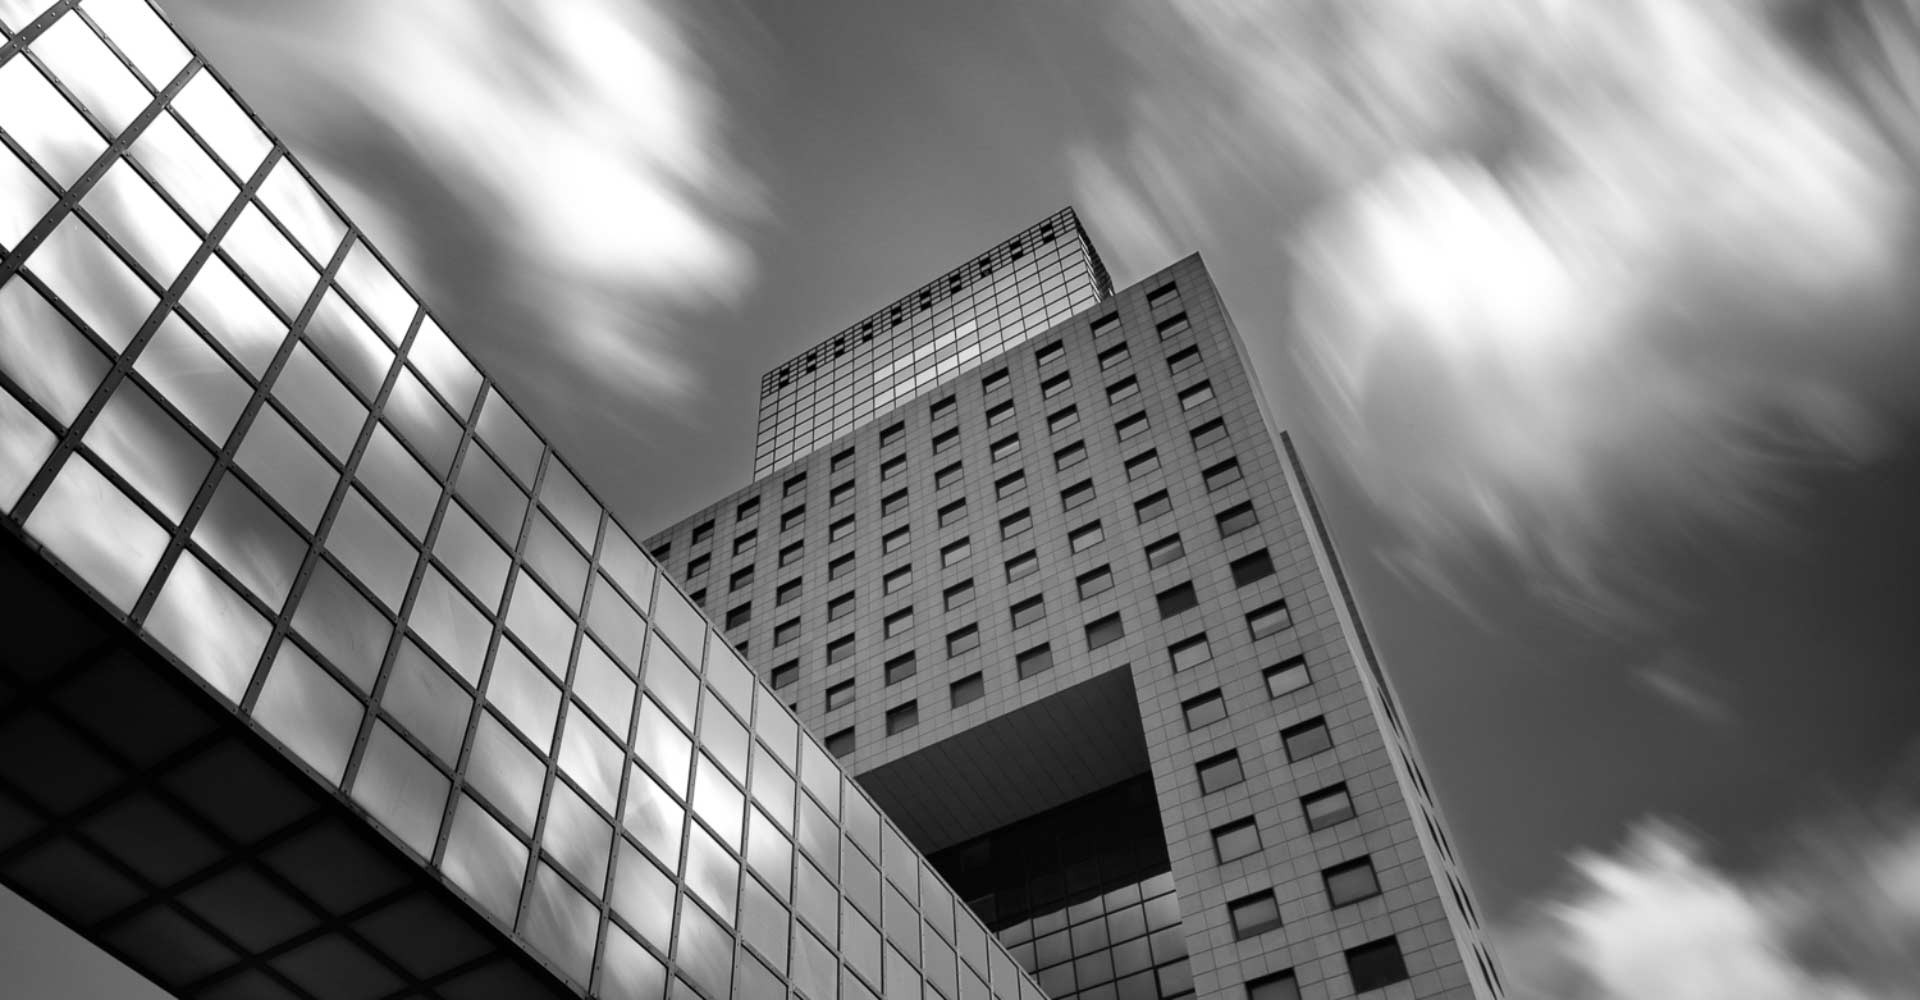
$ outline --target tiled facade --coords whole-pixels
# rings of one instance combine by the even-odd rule
[[[747,667],[584,484],[593,477],[554,452],[296,162],[145,0],[0,0],[0,575],[9,645],[0,658],[0,880],[182,997],[782,997],[930,996],[1035,1000],[1040,992],[873,802]]]
[[[1269,417],[1239,340],[1199,257],[1185,259],[684,520],[645,544],[719,621],[771,685],[930,856],[1147,772],[1180,920],[1184,972],[1156,978],[1149,968],[1175,956],[1151,950],[1123,975],[1065,951],[1041,952],[1031,917],[1005,925],[986,899],[972,900],[1054,997],[1497,997],[1501,988],[1434,804],[1352,604],[1290,443]]]

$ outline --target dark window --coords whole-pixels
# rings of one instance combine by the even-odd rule
[[[756,547],[757,533],[750,530],[736,537],[733,544],[733,555],[737,558],[751,554]]]
[[[845,757],[856,750],[855,732],[852,726],[829,735],[824,742],[824,746],[827,751],[836,757]]]
[[[1167,363],[1170,374],[1177,375],[1198,365],[1201,359],[1198,348],[1190,345],[1168,356]]]
[[[829,501],[830,507],[842,505],[852,500],[855,496],[856,484],[852,481],[846,481],[832,488],[829,495]]]
[[[1257,524],[1259,519],[1250,500],[1231,507],[1217,515],[1216,522],[1222,538],[1230,537]]]
[[[1094,486],[1091,480],[1084,480],[1069,487],[1062,492],[1062,498],[1063,510],[1070,511],[1093,500],[1095,496]]]
[[[1076,582],[1079,597],[1084,600],[1111,589],[1113,585],[1112,573],[1109,566],[1103,565],[1080,575]]]
[[[881,515],[890,516],[907,511],[908,492],[905,487],[883,497],[881,504]]]
[[[1257,609],[1247,615],[1246,619],[1251,637],[1256,640],[1276,634],[1291,627],[1290,614],[1284,601],[1277,601]]]
[[[1116,423],[1115,427],[1118,439],[1123,442],[1148,430],[1148,419],[1145,413],[1137,413]]]
[[[1248,983],[1247,1000],[1302,1000],[1296,977],[1291,970],[1263,977]]]
[[[881,430],[879,437],[879,443],[883,447],[899,442],[904,437],[905,429],[905,422],[897,422]]]
[[[1116,613],[1104,617],[1086,626],[1085,631],[1089,649],[1098,649],[1119,639],[1125,634],[1120,615]]]
[[[799,662],[795,660],[779,665],[772,670],[769,676],[769,685],[776,690],[788,687],[797,681],[799,670]]]
[[[945,489],[956,484],[960,481],[962,470],[961,463],[955,462],[937,471],[934,480],[936,490]]]
[[[652,549],[650,551],[657,562],[664,562],[667,560],[672,549],[671,541],[664,541]]]
[[[973,601],[975,594],[974,581],[970,578],[947,588],[943,591],[943,610],[950,612],[965,606]]]
[[[1284,729],[1281,734],[1283,742],[1289,761],[1298,761],[1330,749],[1332,745],[1330,732],[1323,718],[1315,718]]]
[[[882,481],[890,480],[904,473],[907,466],[906,456],[896,456],[883,463],[880,469],[880,477]]]
[[[1012,401],[1005,401],[987,409],[985,414],[988,427],[997,426],[1003,422],[1011,419],[1014,414],[1014,407]]]
[[[933,402],[930,407],[930,419],[935,421],[956,415],[957,410],[956,401],[952,395]]]
[[[1267,668],[1264,672],[1264,678],[1270,697],[1277,698],[1301,689],[1307,687],[1311,680],[1305,659],[1301,656],[1295,656],[1277,665]]]
[[[1232,901],[1228,905],[1230,918],[1236,939],[1245,939],[1279,927],[1281,923],[1277,900],[1270,888]]]
[[[970,554],[970,539],[962,538],[942,548],[941,553],[942,568],[951,567],[968,558]]]
[[[705,606],[707,598],[707,590],[703,588],[688,595],[690,600],[698,605]]]
[[[1020,653],[1016,657],[1016,669],[1018,678],[1023,680],[1052,669],[1053,661],[1050,645],[1044,644]]]
[[[887,711],[885,721],[887,735],[895,735],[917,726],[918,722],[917,701],[910,701]]]
[[[1250,817],[1213,829],[1212,836],[1218,862],[1223,864],[1258,853],[1262,847],[1256,819]]]
[[[844,539],[852,533],[855,523],[854,515],[849,515],[832,523],[829,527],[829,542],[836,542]]]
[[[1322,830],[1354,817],[1356,812],[1346,786],[1343,782],[1302,797],[1301,802],[1309,829],[1315,831]]]
[[[1017,537],[1030,530],[1032,524],[1029,510],[1024,509],[1002,519],[1000,523],[1001,537],[1003,541]]]
[[[1099,368],[1103,371],[1108,370],[1129,360],[1130,355],[1127,346],[1123,343],[1100,353],[1098,357]]]
[[[1076,425],[1080,421],[1076,406],[1069,406],[1048,416],[1048,427],[1050,433],[1058,433]]]
[[[1169,646],[1169,651],[1173,669],[1177,671],[1185,670],[1211,660],[1211,649],[1206,634],[1202,634],[1178,641]]]
[[[1171,501],[1167,491],[1161,490],[1136,502],[1136,512],[1139,522],[1143,524],[1169,513],[1171,509]]]
[[[1197,765],[1196,769],[1203,794],[1215,792],[1241,783],[1244,779],[1237,751],[1228,751],[1200,761]]]
[[[953,682],[950,686],[950,705],[956,708],[978,700],[984,696],[984,677],[982,673],[977,672]]]
[[[1273,575],[1276,569],[1267,550],[1263,549],[1234,560],[1230,565],[1233,579],[1236,587],[1243,587]]]
[[[1196,590],[1191,582],[1186,582],[1160,592],[1157,596],[1158,609],[1162,618],[1169,618],[1196,607],[1198,603]]]
[[[1063,372],[1042,382],[1040,387],[1044,398],[1051,398],[1071,388],[1071,374]]]
[[[1332,906],[1337,907],[1349,904],[1381,894],[1381,889],[1369,857],[1363,857],[1358,859],[1328,868],[1323,871],[1326,891]]]
[[[780,530],[784,532],[793,530],[804,525],[805,521],[805,507],[800,507],[783,513],[780,524]]]
[[[687,567],[686,574],[688,580],[698,579],[706,573],[710,564],[710,557],[706,555],[701,555],[690,560]]]
[[[1217,689],[1182,702],[1183,715],[1188,731],[1196,730],[1226,718],[1227,714],[1224,700],[1220,691]]]
[[[1239,481],[1242,477],[1241,469],[1236,459],[1231,458],[1207,468],[1202,472],[1204,484],[1209,491],[1215,491]]]
[[[1107,387],[1107,394],[1110,404],[1116,405],[1125,400],[1136,396],[1139,392],[1139,384],[1136,377],[1129,376]]]
[[[1038,365],[1043,366],[1059,361],[1064,357],[1064,349],[1060,341],[1054,341],[1039,348],[1036,352],[1035,357]]]
[[[891,638],[896,637],[910,630],[913,624],[913,611],[911,607],[889,614],[883,621],[883,638]]]
[[[736,509],[736,522],[745,522],[757,516],[760,506],[760,501],[758,497],[753,497],[739,503]]]
[[[1161,340],[1166,340],[1187,331],[1190,327],[1186,314],[1182,312],[1156,323],[1156,329]]]
[[[845,593],[830,600],[827,606],[827,616],[829,621],[837,620],[853,611],[855,606],[855,597],[853,593]]]
[[[1346,950],[1345,957],[1354,990],[1360,992],[1381,988],[1410,978],[1396,938],[1390,937]]]
[[[909,540],[909,530],[906,526],[882,536],[882,554],[891,554],[905,547]]]
[[[793,619],[776,626],[773,638],[774,646],[781,646],[791,641],[799,635],[800,629],[800,619]]]
[[[1005,564],[1006,578],[1008,582],[1013,582],[1037,572],[1038,566],[1037,553],[1029,551],[1009,559]]]
[[[754,576],[755,567],[750,565],[732,573],[729,583],[729,591],[737,591],[751,587]]]
[[[977,648],[980,642],[978,626],[969,625],[949,633],[946,639],[947,656],[952,657],[957,656]]]
[[[883,578],[883,595],[890,595],[903,589],[911,584],[912,569],[910,565],[901,567],[887,573]]]
[[[1093,321],[1091,325],[1091,332],[1096,338],[1118,332],[1121,328],[1121,321],[1118,314],[1110,314]]]
[[[1190,411],[1214,399],[1214,391],[1209,381],[1202,381],[1179,392],[1178,398],[1183,411]]]
[[[1158,470],[1160,466],[1159,457],[1156,450],[1151,449],[1126,460],[1125,465],[1126,476],[1129,481],[1133,481]]]
[[[1026,484],[1023,472],[1017,471],[995,481],[996,500],[1006,500],[1023,492]]]
[[[1080,528],[1073,530],[1069,535],[1070,550],[1077,554],[1099,543],[1105,539],[1101,522],[1095,521]]]
[[[742,605],[728,611],[726,618],[726,629],[730,631],[746,625],[751,621],[751,605]]]
[[[1180,538],[1177,534],[1151,544],[1145,550],[1149,566],[1153,568],[1160,568],[1184,558],[1184,548]]]
[[[1058,450],[1055,454],[1056,471],[1064,471],[1085,461],[1087,456],[1087,451],[1083,442],[1076,442]]]
[[[985,376],[982,381],[983,392],[989,393],[1008,388],[1010,384],[1010,378],[1007,369],[1002,368]]]
[[[1037,595],[1014,605],[1010,608],[1012,624],[1015,630],[1045,619],[1045,611],[1043,597]]]
[[[884,683],[889,686],[900,682],[915,675],[917,671],[916,653],[910,651],[889,659],[884,665]]]
[[[855,646],[855,640],[853,636],[846,636],[834,641],[827,646],[826,653],[826,662],[831,665],[844,661],[853,654]]]
[[[698,545],[710,540],[714,532],[715,522],[710,520],[697,526],[693,529],[691,543],[693,545]]]
[[[786,479],[783,484],[782,498],[789,498],[804,490],[806,481],[805,472]]]
[[[1194,428],[1189,434],[1194,448],[1200,450],[1225,442],[1229,437],[1224,420],[1216,417]]]
[[[935,455],[941,454],[958,443],[960,435],[957,427],[942,432],[934,436],[932,440],[932,450]]]
[[[854,553],[847,553],[832,560],[828,566],[828,578],[830,582],[838,580],[851,571],[854,565]]]
[[[946,505],[938,510],[938,526],[944,528],[963,520],[966,512],[966,500],[961,499]]]
[[[804,582],[800,579],[794,579],[781,584],[776,591],[776,605],[783,605],[798,597],[802,592]]]
[[[1156,308],[1169,303],[1178,296],[1178,289],[1176,283],[1170,282],[1150,291],[1147,296],[1147,302],[1150,308]]]
[[[855,681],[850,679],[835,684],[827,688],[825,695],[825,703],[827,711],[834,711],[853,703],[855,694]]]
[[[830,460],[830,474],[837,474],[850,467],[854,457],[854,449],[846,448],[834,454]]]

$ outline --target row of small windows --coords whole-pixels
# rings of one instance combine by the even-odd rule
[[[1362,993],[1408,980],[1410,976],[1401,947],[1396,937],[1390,936],[1345,950],[1343,957],[1354,992]],[[1262,977],[1247,984],[1247,1000],[1301,1000],[1302,995],[1295,972],[1288,971]],[[1246,914],[1250,920],[1257,919],[1264,913],[1264,909],[1249,904]]]

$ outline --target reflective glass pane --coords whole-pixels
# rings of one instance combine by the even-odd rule
[[[330,259],[345,234],[345,229],[338,216],[322,199],[289,158],[282,157],[259,188],[259,198],[276,219],[318,260],[324,262]]]
[[[800,774],[803,786],[818,800],[830,819],[837,818],[839,807],[839,787],[842,774],[832,760],[832,756],[811,739],[802,737],[801,742],[801,759]]]
[[[767,750],[763,747],[756,747],[757,758],[750,785],[753,799],[775,819],[782,827],[791,828],[795,804],[795,786],[791,777],[771,760]]]
[[[124,350],[156,304],[158,296],[74,214],[63,220],[27,260],[27,269],[41,279],[94,332],[114,350]],[[7,66],[20,64],[25,60],[15,60]]]
[[[544,849],[568,872],[587,886],[596,898],[604,891],[613,839],[613,827],[588,805],[584,799],[564,782],[556,782],[551,794],[543,837]]]
[[[597,932],[598,910],[554,870],[542,863],[538,869],[522,923],[521,929],[527,940],[559,969],[578,983],[589,981]]]
[[[358,476],[395,517],[417,538],[424,538],[439,497],[439,487],[427,470],[410,455],[385,425],[376,423],[370,439],[358,465]]]
[[[251,177],[271,148],[271,142],[227,91],[203,67],[172,100],[172,107],[242,180]]]
[[[631,769],[631,778],[628,796],[622,815],[622,827],[649,851],[662,860],[677,865],[684,823],[684,811],[656,781],[638,769]]]
[[[663,705],[686,725],[691,727],[695,720],[700,688],[697,678],[670,647],[655,641],[649,647],[643,684]]]
[[[441,870],[496,919],[510,926],[515,918],[529,850],[476,801],[464,794],[456,806]]]
[[[445,765],[450,767],[456,763],[471,711],[472,698],[458,682],[411,641],[402,641],[383,693],[383,708]]]
[[[442,395],[458,414],[465,415],[470,413],[480,388],[481,375],[429,315],[423,318],[408,353],[408,359],[425,377],[426,381]]]
[[[106,356],[25,281],[13,280],[0,287],[0,369],[24,392],[47,409],[62,423],[70,423],[92,396],[111,365]]]
[[[661,1000],[665,993],[666,983],[665,967],[661,962],[618,926],[609,926],[600,971],[600,979],[595,995],[610,1000]],[[670,896],[666,912],[671,915]]]
[[[33,42],[33,51],[45,62],[52,72],[105,129],[108,135],[119,135],[152,99],[152,94],[81,18],[63,15]]]
[[[614,733],[623,737],[629,729],[636,689],[634,681],[593,641],[581,642],[572,684],[573,693]]]
[[[122,383],[84,436],[83,443],[171,519],[179,522],[211,467],[213,457],[183,427],[156,404],[149,395],[133,383]]]
[[[55,0],[0,0],[0,23],[17,32],[22,29],[53,4]]]
[[[799,726],[794,719],[775,699],[762,696],[757,701],[755,721],[755,729],[758,736],[773,752],[776,757],[790,769],[797,768],[796,747]]]
[[[481,449],[469,448],[463,460],[456,486],[456,493],[469,503],[487,525],[512,545],[518,545],[527,504],[527,497],[496,462]]]
[[[701,723],[702,744],[737,781],[744,783],[746,779],[749,739],[746,728],[725,709],[709,698]]]
[[[144,130],[131,148],[131,153],[148,171],[158,185],[170,195],[203,231],[210,230],[238,194],[238,187],[171,114],[161,112]]]
[[[481,437],[509,471],[524,484],[531,483],[538,466],[543,446],[539,439],[496,389],[490,395],[482,409],[477,429]]]
[[[583,549],[591,551],[595,544],[601,511],[580,482],[564,465],[556,461],[550,464],[541,487],[541,502]]]
[[[609,646],[619,661],[631,667],[638,667],[645,638],[645,622],[603,575],[596,575],[593,594],[590,600],[587,618],[588,625],[601,640]]]
[[[336,290],[328,289],[305,328],[306,339],[343,374],[367,399],[372,399],[384,382],[393,360],[394,353]]]
[[[669,951],[673,942],[671,933],[676,887],[667,874],[637,851],[630,843],[622,839],[618,848],[619,856],[614,879],[615,884],[611,901],[614,911],[634,927],[645,938],[663,951]]]
[[[254,292],[245,285],[227,263],[216,256],[205,261],[181,299],[182,306],[257,379],[264,374],[285,338],[286,327]]]
[[[581,603],[588,571],[588,561],[563,535],[559,529],[545,514],[534,516],[524,548],[526,561],[573,612],[577,611]]]
[[[324,544],[327,550],[340,560],[391,610],[398,609],[412,575],[417,553],[402,533],[380,514],[358,490],[348,490]]]
[[[293,625],[300,634],[363,692],[370,690],[382,660],[391,631],[391,624],[332,564],[321,559],[310,578],[294,612]]]
[[[515,583],[506,620],[508,626],[542,662],[559,674],[564,674],[569,661],[574,630],[574,622],[554,599],[532,579],[523,575]]]
[[[366,420],[367,408],[357,400],[342,382],[322,365],[305,344],[296,346],[272,387],[272,395],[339,461],[345,462]]]
[[[743,940],[765,955],[778,967],[784,969],[788,952],[790,917],[785,907],[769,892],[755,880],[747,879],[741,882],[742,886],[738,924]]]
[[[647,610],[655,570],[652,561],[642,554],[639,547],[626,532],[616,524],[610,524],[600,554],[600,562],[603,570],[643,611]]]
[[[54,203],[54,195],[32,172],[25,163],[8,148],[0,145],[0,247],[8,247],[20,241]]]
[[[175,311],[163,320],[135,363],[135,370],[217,445],[223,445],[253,392],[238,373]]]
[[[736,851],[741,843],[741,830],[744,819],[745,798],[738,789],[723,776],[712,759],[704,754],[697,758],[692,805],[697,815]]]
[[[239,465],[250,475],[303,526],[310,531],[316,529],[338,476],[319,452],[294,430],[290,424],[272,407],[262,407],[235,456]]]
[[[84,459],[77,455],[69,458],[24,524],[26,531],[122,612],[129,611],[165,548],[168,532]]]
[[[454,418],[430,393],[411,369],[403,368],[393,386],[382,412],[383,416],[422,457],[437,476],[444,477],[450,469],[460,440],[461,428]]]
[[[367,313],[390,343],[400,343],[410,329],[417,307],[412,297],[388,269],[375,257],[366,241],[356,241],[340,269],[338,281],[359,306]]]
[[[510,566],[510,560],[505,550],[492,540],[459,504],[448,504],[435,543],[434,555],[450,568],[490,609],[497,609]]]
[[[784,899],[789,897],[793,859],[791,841],[759,810],[750,810],[746,857],[750,865],[773,889],[775,893]]]
[[[124,159],[115,161],[82,201],[82,207],[111,234],[161,286],[170,285],[201,242],[175,211],[167,205]]]
[[[492,623],[435,568],[429,567],[423,576],[409,624],[444,660],[470,684],[477,685],[492,631]]]
[[[561,695],[558,686],[515,645],[503,641],[498,648],[486,692],[487,700],[543,750],[552,746]]]
[[[0,511],[10,511],[42,464],[51,453],[56,441],[55,435],[9,393],[0,392]]]
[[[654,620],[657,629],[685,656],[689,663],[696,667],[701,663],[707,627],[705,621],[692,604],[676,587],[664,586],[659,589],[656,602]]]
[[[686,883],[692,891],[729,925],[734,921],[739,878],[739,863],[705,830],[697,826],[691,829],[686,868]]]
[[[179,39],[144,0],[87,0],[81,7],[156,89],[164,88],[189,61],[189,53]]]
[[[106,143],[74,106],[58,93],[39,69],[25,59],[14,58],[0,65],[0,131],[4,131],[63,187],[71,185],[104,150]]]
[[[624,760],[618,745],[576,707],[567,719],[561,745],[560,768],[580,786],[583,791],[611,813],[617,810],[619,789]]]
[[[376,722],[354,783],[352,797],[401,841],[422,856],[431,856],[449,790],[449,780],[386,724]]]
[[[675,959],[680,970],[707,991],[707,995],[719,997],[731,996],[733,939],[726,929],[704,911],[692,906],[683,905]]]
[[[476,732],[465,778],[524,833],[531,833],[546,771],[537,756],[511,734],[504,724],[493,713],[483,712]]]
[[[339,784],[363,714],[363,704],[296,645],[284,641],[276,655],[252,712],[254,719],[330,783]]]
[[[308,545],[238,477],[228,476],[221,481],[195,529],[192,539],[272,608],[282,607]]]
[[[286,315],[291,316],[299,312],[317,282],[318,274],[313,265],[304,258],[256,205],[250,203],[243,210],[220,244],[238,267],[246,273]]]
[[[144,629],[224,697],[237,704],[241,700],[264,651],[270,628],[265,618],[190,552],[182,553],[144,620]]]
[[[681,729],[670,720],[653,699],[642,699],[635,733],[634,750],[643,762],[665,781],[677,795],[686,795],[691,761],[691,741]]]

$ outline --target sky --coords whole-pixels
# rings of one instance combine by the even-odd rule
[[[1903,278],[1915,264],[1913,158],[1920,149],[1920,20],[1901,0],[1184,0],[975,0],[968,2],[509,0],[174,0],[169,15],[423,292],[448,330],[501,382],[628,524],[644,535],[748,481],[759,373],[1064,204],[1076,206],[1121,286],[1197,250],[1212,270],[1277,410],[1301,443],[1374,637],[1518,994],[1566,1000],[1920,996],[1920,592],[1909,569],[1920,564],[1920,308]],[[15,997],[140,996],[105,959],[7,899],[0,968],[19,971]]]

